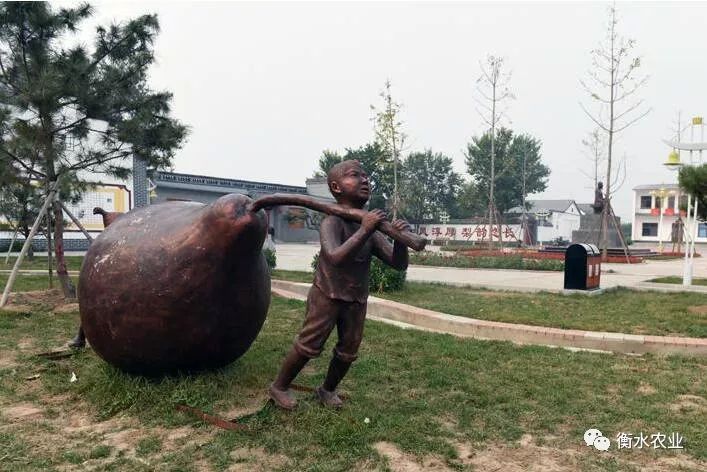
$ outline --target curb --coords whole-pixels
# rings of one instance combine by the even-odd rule
[[[478,339],[508,341],[519,344],[539,345],[630,354],[685,355],[707,357],[707,339],[669,336],[636,335],[620,333],[584,331],[481,320],[437,312],[371,296],[368,297],[368,315],[375,318],[425,330]],[[272,280],[272,291],[283,297],[305,300],[311,284]]]
[[[659,283],[645,281],[647,282],[640,282],[635,286],[628,288],[644,291],[656,291],[670,293],[702,293],[707,294],[707,286],[693,285],[687,287],[679,284]]]

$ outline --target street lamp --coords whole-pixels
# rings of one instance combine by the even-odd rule
[[[659,205],[657,205],[659,212],[659,219],[657,232],[658,240],[658,250],[662,255],[663,251],[662,228],[665,198],[669,193],[665,188],[661,187],[659,190],[655,190],[650,192],[652,196],[659,199]]]
[[[686,220],[684,224],[684,232],[686,243],[684,258],[683,275],[683,286],[688,286],[692,285],[694,250],[694,242],[693,232],[696,227],[697,221],[697,199],[695,199],[695,209],[692,213],[691,204],[691,197],[688,193],[687,198],[687,207]],[[663,165],[672,171],[678,171],[685,164],[681,162],[679,154],[674,149],[669,155],[667,160]]]
[[[692,117],[691,136],[691,142],[687,143],[681,141],[681,130],[678,131],[677,140],[662,140],[673,149],[664,165],[672,170],[679,170],[682,165],[702,165],[702,161],[703,151],[707,150],[707,142],[704,141],[704,121],[702,116]],[[699,203],[696,197],[694,199],[694,210],[692,206],[693,197],[687,194],[687,214],[684,228],[686,242],[685,259],[683,275],[683,285],[688,286],[692,285],[693,263],[694,259],[695,241],[697,234],[697,212]],[[680,156],[678,151],[684,150],[689,152],[690,164],[684,164],[680,162]],[[700,135],[700,142],[694,142],[695,127],[699,127]],[[698,163],[693,162],[693,152],[698,151]]]

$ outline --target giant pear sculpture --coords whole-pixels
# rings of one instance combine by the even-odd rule
[[[96,353],[107,362],[127,372],[151,375],[216,368],[229,364],[248,350],[262,328],[270,304],[270,274],[261,250],[268,228],[267,214],[261,209],[278,205],[299,205],[359,222],[365,212],[320,202],[305,196],[274,194],[254,201],[242,194],[228,194],[208,205],[194,202],[169,202],[136,209],[115,219],[92,244],[84,259],[79,280],[79,298],[81,321],[86,337]],[[416,250],[424,249],[425,239],[409,232],[398,233],[388,221],[379,227],[382,232]]]

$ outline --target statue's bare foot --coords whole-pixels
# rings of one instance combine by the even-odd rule
[[[283,409],[292,411],[297,405],[297,401],[290,389],[282,390],[278,388],[274,384],[269,387],[269,395],[275,404],[277,406]]]
[[[320,386],[315,389],[315,395],[323,405],[327,406],[332,408],[339,409],[343,407],[343,402],[335,391],[331,392],[326,390]]]

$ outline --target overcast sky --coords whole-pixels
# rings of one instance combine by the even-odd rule
[[[543,160],[552,170],[547,191],[533,198],[574,199],[580,203],[593,201],[591,182],[579,169],[589,171],[590,163],[583,155],[581,141],[594,126],[579,107],[579,101],[589,102],[579,83],[591,64],[590,52],[603,37],[608,16],[608,2],[515,3],[327,3],[113,2],[95,4],[96,17],[83,25],[82,38],[91,39],[95,25],[125,20],[146,13],[157,13],[162,28],[155,47],[158,61],[151,73],[152,88],[174,92],[173,115],[192,128],[187,144],[176,155],[174,171],[300,185],[312,174],[322,150],[357,147],[373,140],[370,105],[379,103],[379,93],[387,77],[392,81],[394,98],[404,105],[402,116],[411,150],[431,149],[452,157],[457,171],[465,173],[463,150],[471,136],[484,133],[484,125],[475,110],[475,83],[480,74],[479,63],[488,54],[503,55],[512,73],[511,88],[517,98],[508,107],[511,128],[541,138]],[[652,109],[649,115],[621,135],[614,154],[627,157],[628,179],[614,199],[615,211],[624,218],[630,215],[634,185],[675,182],[676,175],[661,167],[670,150],[660,139],[669,137],[679,109],[684,120],[707,112],[707,65],[705,61],[707,18],[707,3],[618,3],[620,33],[637,41],[636,52],[642,56],[641,72],[651,76],[640,95]]]

